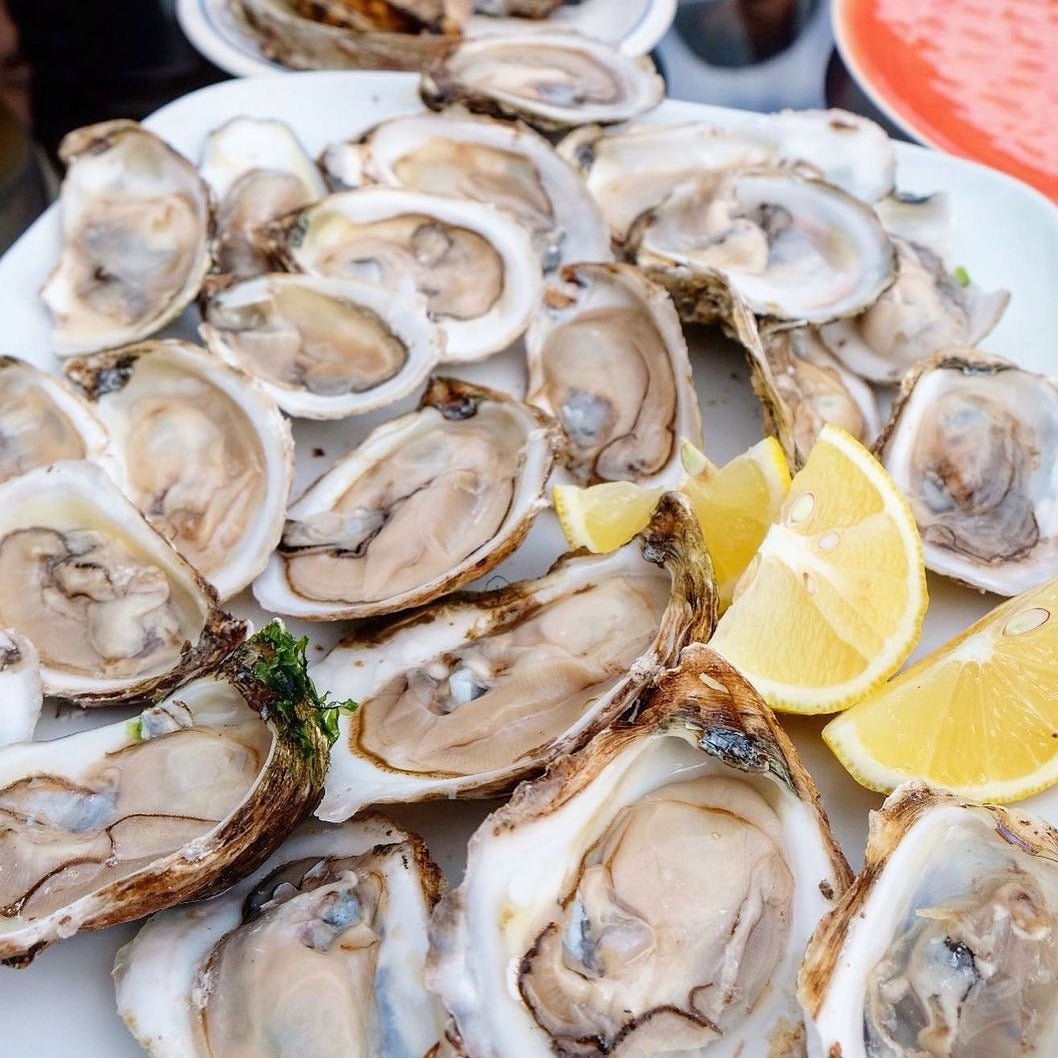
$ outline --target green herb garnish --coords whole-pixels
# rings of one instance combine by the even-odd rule
[[[953,270],[953,274],[958,283],[964,288],[968,287],[971,282],[970,276],[966,268],[960,265]]]
[[[143,725],[142,716],[138,716],[131,719],[126,722],[126,731],[128,736],[131,740],[140,741],[143,739]]]

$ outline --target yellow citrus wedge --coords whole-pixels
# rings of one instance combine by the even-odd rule
[[[722,609],[730,603],[735,583],[747,567],[763,541],[769,527],[776,519],[791,482],[789,468],[781,447],[774,438],[767,438],[732,460],[721,468],[717,468],[689,442],[683,442],[681,453],[687,475],[680,487],[691,501],[712,558]]]
[[[571,549],[585,548],[596,553],[609,552],[623,545],[648,524],[663,490],[659,488],[644,488],[631,482],[608,482],[586,488],[570,485],[554,485],[552,492],[553,506]]]
[[[921,543],[908,503],[878,461],[860,443],[838,427],[827,425],[792,483],[775,524],[771,526],[754,560],[735,586],[733,603],[721,619],[710,645],[736,665],[775,709],[798,713],[826,713],[848,708],[882,684],[905,660],[917,642],[927,601]]]
[[[1058,783],[1058,696],[1054,693],[1058,662],[1058,578],[1007,601],[948,643],[905,671],[873,695],[827,725],[822,735],[853,778],[868,788],[888,793],[906,779],[918,778],[978,800],[993,802],[1015,801]]]

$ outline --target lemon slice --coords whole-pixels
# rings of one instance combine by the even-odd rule
[[[778,516],[781,504],[790,486],[790,473],[782,448],[774,438],[767,438],[718,469],[688,441],[683,443],[681,454],[687,475],[680,487],[691,501],[711,555],[717,581],[719,600],[722,609],[730,603],[735,582],[744,571],[762,543],[769,527]]]
[[[620,481],[603,483],[587,488],[570,485],[554,485],[552,492],[553,506],[571,549],[584,548],[597,553],[609,552],[621,546],[646,527],[664,490],[660,488],[644,488],[633,483]]]
[[[927,599],[921,544],[909,506],[880,463],[857,441],[838,427],[827,425],[792,483],[776,523],[769,530],[757,555],[735,587],[733,603],[721,619],[710,644],[739,668],[775,709],[798,713],[825,713],[847,708],[882,684],[905,660],[918,640]]]
[[[1058,663],[1058,578],[1006,602],[944,646],[924,658],[859,705],[829,723],[822,734],[832,750],[858,782],[871,789],[888,792],[908,778],[918,778],[978,800],[993,802],[1015,801],[1058,783],[1058,697],[1055,692]]]

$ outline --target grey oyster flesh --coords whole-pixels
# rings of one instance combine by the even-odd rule
[[[864,1039],[867,1058],[1007,1058],[1044,1052],[1038,1049],[1055,1017],[1058,997],[1058,951],[1055,915],[1037,880],[1013,866],[1009,870],[992,872],[975,879],[972,894],[944,906],[918,908],[906,930],[897,937],[867,977],[864,1008]]]
[[[431,408],[404,441],[357,475],[327,509],[287,522],[280,546],[287,581],[297,596],[325,602],[385,600],[440,578],[494,538],[511,513],[525,456],[526,432],[517,415],[499,403],[483,403],[469,419],[449,419]]]
[[[243,709],[246,719],[222,727],[182,728],[127,745],[94,761],[75,778],[39,771],[0,789],[0,920],[17,915],[21,924],[50,914],[107,885],[121,880],[206,834],[239,806],[259,776],[274,738],[268,727],[242,705],[242,697],[232,686],[224,688],[232,706]]]
[[[179,581],[120,539],[91,527],[62,530],[42,526],[13,529],[0,537],[0,625],[20,629],[37,647],[43,664],[52,670],[91,677],[148,677],[166,672],[176,667],[186,647],[202,631],[203,619],[200,604]]]
[[[608,694],[653,641],[671,593],[670,578],[664,570],[645,567],[640,572],[622,569],[540,608],[536,613],[510,627],[399,675],[363,705],[352,717],[348,736],[353,750],[392,770],[448,776],[487,774],[523,760],[538,758],[561,734],[573,728],[592,700]]]
[[[392,937],[400,946],[400,935],[414,924],[406,920],[410,872],[418,850],[409,841],[385,843],[359,855],[304,858],[276,869],[245,896],[241,923],[216,945],[199,967],[191,996],[201,996],[193,1023],[198,1053],[209,1058],[282,1058],[295,1053],[301,1058],[384,1055],[396,1058],[423,1058],[421,1037],[430,1037],[421,1011],[390,1006],[402,997],[398,986],[411,968],[395,964],[385,948]],[[439,882],[434,872],[427,878],[435,890]],[[425,1007],[429,1002],[424,992],[418,999]]]

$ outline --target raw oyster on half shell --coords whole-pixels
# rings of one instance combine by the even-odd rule
[[[312,485],[289,509],[280,546],[254,584],[255,597],[265,609],[313,620],[353,619],[394,612],[431,601],[491,570],[522,541],[539,511],[548,504],[544,491],[558,444],[556,427],[541,411],[497,392],[452,379],[435,378],[426,391],[419,410],[384,423]]]
[[[43,691],[38,654],[32,642],[13,629],[0,629],[0,746],[31,740],[43,705]]]
[[[326,766],[327,740],[318,701],[305,673],[305,661],[291,636],[275,621],[224,659],[213,673],[182,687],[179,692],[135,718],[46,742],[24,743],[0,748],[0,963],[23,967],[46,945],[86,929],[99,929],[223,890],[265,859],[315,802]]]
[[[662,672],[674,666],[684,645],[709,639],[717,616],[709,558],[692,512],[677,493],[664,496],[649,525],[638,538],[612,554],[566,556],[545,576],[490,591],[454,596],[385,623],[361,627],[312,668],[313,679],[322,692],[360,702],[356,712],[341,717],[319,816],[332,822],[348,818],[364,806],[461,796],[491,796],[538,772],[561,753],[577,748],[604,726],[627,711]]]

